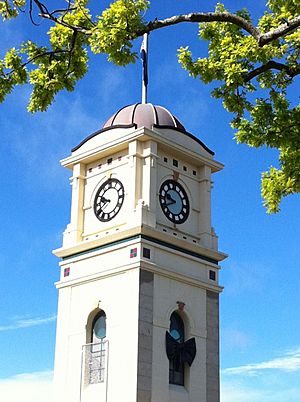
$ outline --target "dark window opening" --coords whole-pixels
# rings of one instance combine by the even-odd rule
[[[169,361],[169,383],[172,384],[184,386],[184,363],[179,361],[175,358]],[[183,344],[184,340],[184,325],[183,321],[177,312],[172,312],[170,319],[170,334],[174,340],[180,344]]]
[[[113,160],[113,158],[109,158],[108,160],[107,158],[107,164],[111,164]]]
[[[215,282],[216,278],[216,272],[212,270],[210,270],[209,273],[209,279],[214,280]]]
[[[178,160],[174,159],[173,160],[173,166],[178,167]]]
[[[152,258],[151,257],[150,249],[144,247],[143,250],[143,257],[148,259]]]
[[[92,328],[92,337],[91,342],[94,343],[92,344],[101,342],[106,336],[106,315],[104,311],[102,309],[95,317],[93,321]]]
[[[168,158],[166,157],[164,157],[164,162],[167,163],[168,162]]]

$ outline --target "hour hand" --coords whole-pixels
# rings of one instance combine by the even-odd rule
[[[166,196],[166,205],[168,206],[176,203],[176,201],[172,198],[170,194],[167,193]]]
[[[101,197],[99,203],[99,205],[104,204],[104,205],[109,203],[110,201],[111,200],[104,198],[106,197]]]

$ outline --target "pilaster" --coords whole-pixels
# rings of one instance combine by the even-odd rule
[[[205,246],[210,248],[212,247],[211,224],[211,168],[207,166],[202,166],[199,170],[200,177],[199,182],[199,203],[200,207],[199,220],[199,234],[201,238],[201,243]]]
[[[64,247],[80,242],[82,240],[83,224],[83,218],[84,212],[83,207],[84,195],[85,173],[85,165],[82,163],[77,163],[73,168],[73,174],[70,180],[71,182],[72,190],[71,215],[70,222],[67,227],[64,233],[63,244]]]
[[[206,352],[206,375],[207,397],[207,402],[220,402],[220,392],[219,369],[219,294],[211,291],[207,290],[206,311],[206,325],[207,329]]]
[[[139,306],[139,324],[138,329],[139,333],[138,350],[137,394],[137,402],[151,402],[152,392],[152,360],[153,338],[153,290],[154,274],[141,269],[140,272]]]
[[[143,169],[142,191],[143,203],[147,209],[144,208],[143,215],[143,223],[146,223],[148,226],[155,227],[156,223],[157,187],[157,143],[151,140],[144,143],[143,158],[144,158]]]
[[[129,146],[128,155],[131,173],[130,174],[130,180],[128,180],[128,185],[129,190],[127,195],[130,199],[129,206],[130,204],[130,210],[135,210],[142,196],[142,157],[143,145],[139,140],[135,140],[131,142],[130,141]]]

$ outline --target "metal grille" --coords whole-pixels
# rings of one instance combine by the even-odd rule
[[[105,375],[107,355],[107,346],[108,342],[104,340],[98,343],[94,343],[85,345],[83,345],[83,361],[85,364],[85,373],[86,373],[85,377],[87,384],[94,384],[106,381],[105,380]]]

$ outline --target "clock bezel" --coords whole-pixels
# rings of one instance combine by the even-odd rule
[[[104,181],[98,189],[95,195],[94,199],[94,203],[93,210],[94,208],[94,213],[97,219],[102,222],[108,222],[116,217],[122,208],[125,196],[125,192],[123,184],[119,179],[115,178],[109,178]],[[106,213],[102,210],[99,199],[101,193],[103,190],[102,198],[107,191],[111,189],[111,188],[115,189],[118,194],[118,201],[116,205],[110,213]],[[111,183],[116,183],[115,188],[110,185]],[[109,185],[109,187],[106,186]]]
[[[183,224],[188,219],[190,212],[190,204],[188,196],[186,191],[182,185],[179,182],[172,179],[166,179],[161,185],[159,191],[159,200],[162,211],[167,218],[169,220],[173,223],[178,224]],[[174,190],[179,196],[181,200],[182,204],[181,210],[178,214],[174,214],[168,207],[166,204],[166,195],[170,190]],[[170,187],[165,191],[165,186]]]

